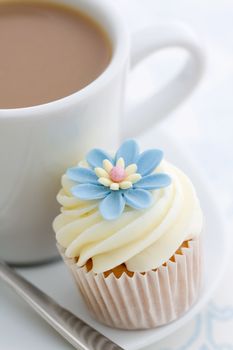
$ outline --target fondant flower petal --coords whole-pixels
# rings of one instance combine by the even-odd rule
[[[104,177],[100,177],[98,180],[99,183],[105,186],[106,186],[110,187],[112,183],[112,181],[108,178]]]
[[[119,187],[122,189],[128,189],[132,187],[132,182],[128,181],[121,181],[123,182],[119,183]]]
[[[171,184],[171,179],[168,175],[164,174],[156,173],[158,174],[147,175],[149,176],[144,176],[141,180],[134,184],[135,189],[136,188],[140,188],[146,190],[153,190],[165,187]]]
[[[122,195],[119,191],[112,191],[107,197],[102,200],[99,206],[99,209],[104,219],[109,220],[113,220],[118,218],[122,213],[124,209],[125,205],[125,201]]]
[[[80,183],[96,183],[98,179],[96,175],[91,169],[80,167],[76,167],[72,168],[69,168],[66,173],[67,177],[71,180],[76,181]]]
[[[121,145],[116,154],[116,161],[120,158],[122,157],[124,159],[126,168],[130,164],[135,163],[139,153],[139,148],[137,143],[133,140],[127,140]]]
[[[110,189],[114,191],[118,191],[119,189],[119,183],[117,183],[113,182],[110,186]]]
[[[94,170],[94,171],[97,176],[98,177],[102,177],[109,178],[109,176],[108,172],[104,169],[100,167],[96,167]]]
[[[103,167],[106,171],[108,174],[109,174],[113,167],[113,165],[108,159],[104,159],[106,160],[103,160]]]
[[[134,162],[134,164],[132,164],[128,166],[127,167],[125,170],[126,175],[128,176],[133,174],[137,172],[137,166]]]
[[[118,167],[120,167],[124,169],[125,167],[125,162],[123,158],[121,157],[117,160],[116,165]]]
[[[103,160],[108,159],[112,164],[113,162],[113,160],[107,153],[100,149],[93,149],[87,154],[86,159],[90,166],[94,168],[98,167],[102,167],[103,161]]]
[[[141,189],[130,189],[124,193],[124,197],[127,205],[128,205],[133,208],[138,209],[143,209],[147,208],[152,204],[153,200],[152,194],[149,192],[145,190]]]
[[[151,149],[140,154],[136,162],[137,166],[137,172],[144,176],[149,174],[158,166],[161,161],[163,157],[163,152],[160,150],[155,149]]]
[[[83,200],[88,200],[101,199],[105,197],[110,193],[110,189],[101,185],[89,184],[81,184],[76,186],[75,186],[71,189],[71,193],[76,197]]]
[[[137,173],[133,173],[135,174],[129,175],[128,178],[127,176],[125,180],[128,181],[133,182],[131,183],[135,183],[139,181],[141,181],[139,180],[143,177],[139,174]]]

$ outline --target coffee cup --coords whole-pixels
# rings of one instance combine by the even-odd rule
[[[43,262],[53,259],[57,256],[56,246],[51,224],[58,211],[56,196],[60,186],[60,177],[68,166],[75,165],[90,148],[97,147],[115,149],[122,138],[137,136],[163,118],[187,97],[200,80],[204,66],[203,53],[194,35],[185,26],[175,23],[162,24],[142,30],[135,34],[131,41],[129,33],[120,15],[110,0],[49,0],[49,2],[64,4],[78,10],[92,18],[104,28],[110,40],[113,49],[111,61],[102,74],[81,90],[58,100],[31,107],[0,109],[0,257],[14,264],[27,264]],[[160,91],[149,97],[140,105],[127,112],[124,107],[126,82],[129,71],[145,58],[158,51],[172,47],[184,48],[190,56],[178,76],[172,80]]]

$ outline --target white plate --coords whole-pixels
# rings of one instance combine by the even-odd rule
[[[198,301],[182,318],[167,325],[153,330],[143,331],[126,331],[116,330],[105,327],[91,319],[86,308],[77,292],[70,275],[61,261],[53,264],[19,270],[23,275],[50,295],[56,300],[98,330],[127,350],[136,350],[162,339],[176,330],[183,325],[195,315],[200,310],[210,297],[218,283],[223,273],[226,263],[228,255],[228,236],[217,207],[214,203],[213,199],[209,192],[206,188],[207,184],[203,182],[200,170],[192,167],[184,156],[181,150],[176,148],[169,135],[169,137],[158,130],[140,142],[145,146],[154,144],[156,139],[156,146],[165,150],[166,157],[186,171],[192,179],[197,189],[206,218],[204,238],[205,270],[205,283],[200,297]],[[1,331],[0,348],[5,350],[20,349],[47,349],[51,350],[68,349],[72,349],[72,347],[64,341],[22,301],[11,291],[7,287],[0,284],[0,304],[0,327]]]

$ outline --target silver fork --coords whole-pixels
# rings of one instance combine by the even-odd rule
[[[18,274],[4,262],[0,260],[0,278],[7,284],[20,296],[46,321],[63,337],[78,350],[124,350],[122,348],[100,333],[88,325],[73,314],[61,306],[45,293]]]

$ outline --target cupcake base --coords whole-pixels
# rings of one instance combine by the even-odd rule
[[[144,273],[125,273],[119,274],[115,274],[113,269],[106,274],[95,274],[85,266],[81,268],[78,267],[75,259],[67,259],[64,254],[64,249],[58,246],[60,253],[71,272],[93,317],[100,322],[111,327],[125,329],[143,329],[154,328],[170,322],[176,319],[186,312],[193,304],[196,300],[199,294],[202,283],[202,266],[200,237],[198,239],[186,241],[182,245],[169,261],[161,266],[157,269]]]

